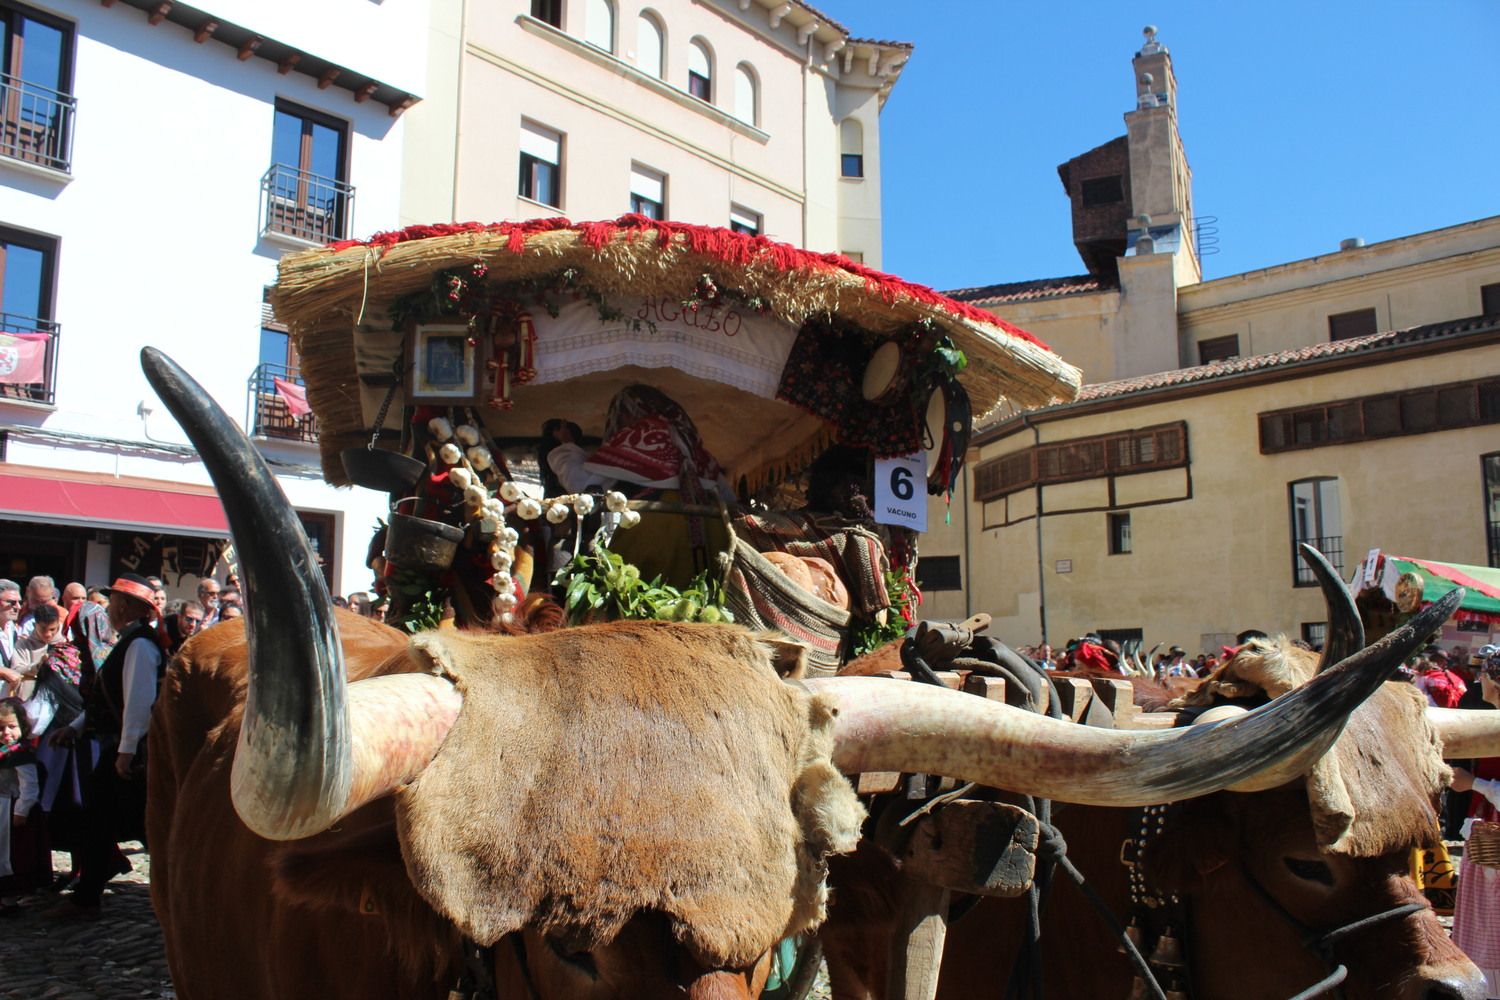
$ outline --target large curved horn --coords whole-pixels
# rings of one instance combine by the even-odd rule
[[[1327,630],[1317,671],[1321,672],[1365,647],[1364,627],[1351,592],[1320,551],[1305,543],[1299,543],[1299,548],[1317,580],[1325,600],[1328,616]]]
[[[1428,706],[1426,716],[1442,741],[1444,759],[1455,760],[1500,756],[1500,711],[1485,709],[1450,709]]]
[[[1348,716],[1456,607],[1463,594],[1457,589],[1400,628],[1288,694],[1237,719],[1216,725],[1150,732],[1104,730],[1060,722],[947,689],[874,678],[830,678],[804,681],[807,688],[834,701],[838,708],[833,763],[845,772],[898,771],[938,774],[1061,801],[1104,806],[1140,806],[1205,795],[1244,781],[1273,765],[1295,767],[1304,774],[1337,738]]]
[[[347,684],[339,632],[325,583],[298,519],[256,448],[195,380],[161,351],[143,347],[140,360],[148,380],[191,440],[215,484],[235,542],[246,600],[249,675],[245,709],[231,775],[231,794],[237,812],[251,830],[269,839],[296,839],[323,831],[346,813],[411,778],[429,761],[456,715],[459,697],[450,684],[428,675]]]

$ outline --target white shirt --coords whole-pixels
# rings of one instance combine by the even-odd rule
[[[14,657],[15,644],[20,635],[15,621],[9,621],[0,630],[0,666],[8,667]]]
[[[119,752],[134,754],[141,739],[145,736],[157,690],[158,671],[163,659],[162,651],[154,641],[133,641],[126,653],[123,669],[124,708]]]

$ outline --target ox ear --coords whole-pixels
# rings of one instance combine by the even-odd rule
[[[415,635],[410,641],[408,649],[410,660],[426,673],[456,681],[452,650],[449,644],[439,632],[431,631]]]
[[[805,646],[788,640],[776,633],[765,632],[757,634],[756,638],[770,653],[772,665],[778,676],[784,679],[802,679],[806,674],[807,650]]]
[[[1142,856],[1149,884],[1163,891],[1181,895],[1200,887],[1208,876],[1228,863],[1237,846],[1236,824],[1231,813],[1237,807],[1232,796],[1218,794],[1183,802],[1170,812],[1165,828],[1150,839]]]

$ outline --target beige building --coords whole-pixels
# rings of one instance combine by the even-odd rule
[[[1211,652],[1247,627],[1321,640],[1324,604],[1294,545],[1309,540],[1348,576],[1369,549],[1465,564],[1500,564],[1500,216],[1371,245],[1348,239],[1335,253],[1202,282],[1189,170],[1176,125],[1176,85],[1167,51],[1150,35],[1134,62],[1137,107],[1125,115],[1127,134],[1058,168],[1073,207],[1074,236],[1087,274],[951,292],[1037,334],[1084,370],[1088,384],[1077,402],[1004,418],[978,429],[951,522],[924,537],[925,614],[939,617],[991,612],[999,635],[1015,643],[1062,642],[1091,630]],[[1475,620],[1444,638],[1474,644],[1489,640],[1492,626]]]
[[[877,267],[881,261],[879,111],[911,53],[911,45],[862,39],[806,3],[754,0],[506,0],[482,4],[434,4],[428,99],[409,112],[405,212],[408,223],[539,218],[561,215],[577,220],[611,219],[629,212],[760,233],[814,250],[838,251]]]

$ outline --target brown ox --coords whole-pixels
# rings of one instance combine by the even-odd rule
[[[508,995],[543,998],[684,997],[719,1000],[757,995],[775,942],[822,919],[826,856],[852,847],[862,812],[840,771],[903,770],[943,774],[1052,798],[1121,807],[1197,797],[1277,769],[1306,769],[1331,744],[1348,713],[1377,687],[1385,668],[1378,656],[1356,655],[1283,700],[1219,727],[1160,733],[1089,731],[944,690],[852,678],[786,685],[777,674],[775,646],[736,627],[626,622],[517,637],[438,632],[413,637],[334,611],[294,514],[255,450],[198,386],[160,353],[142,351],[148,378],[189,434],[218,486],[240,557],[248,618],[197,637],[170,666],[154,716],[148,823],[155,868],[152,889],[180,997],[443,997],[463,964],[495,977]]]
[[[1483,997],[1480,973],[1449,939],[1408,874],[1409,851],[1439,837],[1433,799],[1449,778],[1437,732],[1460,728],[1454,712],[1428,720],[1421,697],[1407,684],[1389,683],[1355,712],[1336,745],[1297,782],[1251,792],[1226,791],[1171,807],[1140,853],[1141,872],[1152,892],[1181,898],[1179,937],[1188,959],[1187,994],[1196,1000],[1291,997],[1324,979],[1341,963],[1349,969],[1343,995],[1354,999]],[[865,843],[853,857],[833,859],[834,905],[821,933],[837,1000],[886,999],[887,963],[904,885],[892,856]],[[1040,953],[1045,996],[1122,999],[1129,995],[1134,974],[1112,933],[1079,891],[1060,877],[1043,914]],[[983,899],[948,928],[937,997],[1001,996],[1026,934],[1025,899]],[[1128,870],[1121,862],[1123,844],[1139,840],[1143,816],[1138,811],[1065,806],[1053,818],[1066,840],[1070,857],[1121,920],[1132,911]],[[1261,701],[1306,683],[1319,669],[1315,655],[1282,642],[1257,644],[1222,668],[1184,707],[1202,708],[1231,699]],[[1320,956],[1307,939],[1413,902],[1422,908],[1353,931]],[[1325,577],[1332,621],[1348,623],[1353,607]],[[1493,721],[1487,739],[1466,730],[1470,750],[1494,745]]]

